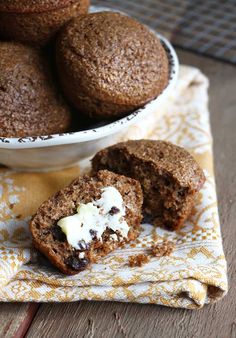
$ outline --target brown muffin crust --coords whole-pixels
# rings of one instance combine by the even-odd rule
[[[157,37],[144,26],[132,18],[113,12],[100,12],[79,17],[69,22],[59,36],[57,43],[57,65],[62,87],[66,96],[74,106],[82,112],[97,119],[112,118],[124,115],[137,108],[159,95],[166,86],[168,81],[168,61],[165,51]]]
[[[61,190],[40,206],[36,214],[32,219],[30,226],[31,234],[32,232],[34,246],[46,256],[61,272],[71,275],[75,274],[87,268],[91,263],[95,262],[101,257],[106,255],[113,250],[124,243],[124,239],[120,238],[120,241],[113,241],[110,236],[112,231],[108,227],[103,236],[103,242],[99,241],[95,239],[88,245],[82,245],[80,250],[76,250],[68,243],[64,234],[56,224],[63,217],[75,214],[77,208],[80,203],[88,203],[101,197],[101,188],[108,186],[113,186],[121,193],[126,207],[126,214],[125,219],[130,227],[127,241],[133,240],[138,236],[140,224],[142,217],[141,212],[143,199],[140,184],[135,180],[106,171],[99,171],[95,176],[91,177],[87,175],[80,177],[72,182],[69,186]],[[85,253],[82,259],[79,257],[81,252]]]
[[[62,8],[72,4],[76,2],[76,0],[19,0],[0,0],[0,11],[13,12],[25,13],[40,12]]]
[[[191,211],[197,193],[205,182],[205,177],[203,171],[191,155],[184,149],[175,145],[165,141],[145,140],[137,140],[120,143],[102,150],[96,154],[92,161],[93,170],[107,169],[137,179],[141,184],[144,195],[144,209],[145,213],[152,216],[155,220],[156,225],[163,225],[170,229],[177,229],[181,227]]]
[[[10,0],[0,0],[0,36],[3,38],[26,43],[38,46],[44,46],[66,22],[79,15],[87,13],[90,1],[88,0],[61,0],[63,1],[56,0],[26,0],[22,1]]]
[[[45,135],[63,132],[67,131],[70,125],[71,117],[69,109],[59,95],[55,86],[46,60],[40,52],[32,48],[16,43],[7,43],[1,42],[0,47],[0,136],[5,137],[19,137]]]

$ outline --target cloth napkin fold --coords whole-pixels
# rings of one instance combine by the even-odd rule
[[[42,202],[87,169],[86,164],[58,172],[40,173],[32,173],[16,172],[4,169],[0,170],[0,301],[32,301],[43,302],[54,301],[60,302],[80,300],[111,300],[129,302],[150,303],[194,309],[223,298],[227,291],[227,282],[226,263],[223,251],[217,205],[212,156],[212,140],[209,121],[207,88],[208,80],[198,69],[181,65],[179,78],[175,89],[169,98],[162,103],[157,111],[130,128],[123,139],[139,138],[166,139],[188,149],[204,169],[207,179],[190,218],[181,230],[173,232],[154,227],[150,224],[143,224],[141,235],[134,245],[128,245],[112,253],[76,276],[68,277],[61,274],[55,269],[31,247],[31,241],[28,226],[31,216]],[[176,242],[176,249],[172,255],[159,258],[152,257],[150,262],[140,267],[129,268],[128,263],[128,256],[143,253],[151,246],[153,236],[161,243],[164,238]]]

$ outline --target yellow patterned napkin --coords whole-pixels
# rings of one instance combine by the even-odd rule
[[[185,147],[192,153],[204,169],[207,179],[191,216],[184,228],[177,232],[170,232],[145,223],[137,245],[129,245],[112,253],[76,276],[68,277],[61,274],[36,254],[31,245],[28,223],[31,216],[36,210],[40,203],[53,193],[67,184],[80,173],[82,168],[77,167],[58,172],[44,173],[22,173],[1,169],[0,174],[0,301],[72,301],[85,299],[92,300],[110,300],[145,303],[152,303],[175,307],[198,308],[222,298],[227,292],[226,260],[223,253],[212,164],[212,140],[209,123],[209,114],[207,108],[207,92],[208,82],[206,78],[198,69],[181,66],[179,79],[172,96],[163,102],[158,111],[130,129],[125,138],[141,138],[166,139]],[[170,239],[176,243],[176,249],[172,255],[160,258],[151,258],[150,262],[140,267],[130,268],[127,263],[130,255],[144,253],[151,244],[152,237],[157,235],[160,242],[164,239]]]

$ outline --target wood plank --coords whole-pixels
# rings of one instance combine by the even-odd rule
[[[39,306],[39,304],[21,303],[0,303],[0,337],[8,338],[15,338],[24,337],[30,325],[30,324],[34,317]]]
[[[28,332],[28,337],[79,337],[157,337],[161,338],[176,337],[207,337],[211,338],[236,337],[236,287],[231,287],[227,296],[221,301],[210,306],[205,306],[202,310],[196,311],[173,309],[151,305],[126,304],[114,303],[83,302],[68,304],[49,304],[41,306]],[[229,271],[229,281],[231,285],[235,284],[236,270],[236,247],[235,243],[236,233],[235,221],[236,217],[236,195],[235,191],[236,181],[236,137],[235,133],[236,121],[236,97],[235,93],[236,83],[236,68],[230,65],[179,50],[180,63],[192,64],[198,67],[209,76],[211,82],[210,91],[210,104],[212,129],[214,137],[215,167],[224,245]]]

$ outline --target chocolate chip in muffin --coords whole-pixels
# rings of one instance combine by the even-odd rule
[[[87,243],[83,240],[82,240],[78,242],[79,250],[82,251],[89,250],[89,243]]]
[[[94,240],[97,238],[97,231],[96,231],[92,229],[90,229],[90,233],[92,237],[93,241]]]
[[[109,212],[109,214],[113,216],[114,215],[120,212],[120,209],[115,206],[113,206]]]
[[[71,268],[75,270],[79,270],[80,271],[86,268],[89,264],[89,260],[85,258],[81,259],[80,259],[77,257],[72,255],[65,259],[65,264]]]
[[[54,239],[59,241],[60,242],[64,242],[66,239],[66,235],[62,232],[61,228],[57,225],[54,225],[53,227],[52,225],[51,232]]]

